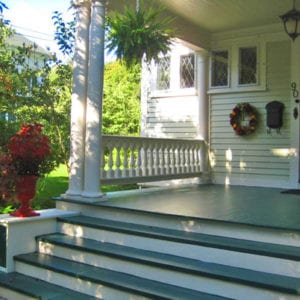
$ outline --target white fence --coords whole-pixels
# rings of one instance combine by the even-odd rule
[[[143,182],[195,177],[200,177],[203,172],[207,173],[207,149],[203,140],[190,140],[168,139],[136,137],[112,136],[104,135],[102,138],[102,151],[103,155],[102,159],[101,180],[102,184]]]

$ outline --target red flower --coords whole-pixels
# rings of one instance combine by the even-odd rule
[[[8,151],[19,175],[42,175],[41,168],[42,165],[49,156],[51,152],[50,139],[45,135],[42,132],[43,125],[38,123],[32,124],[22,124],[22,128],[10,139],[8,146]]]

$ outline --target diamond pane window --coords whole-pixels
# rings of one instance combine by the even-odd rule
[[[249,48],[240,48],[239,51],[239,81],[238,81],[240,85],[247,84],[256,84],[257,82],[257,48],[255,47],[251,47]]]
[[[170,57],[166,56],[167,57],[163,57],[159,60],[157,68],[157,89],[160,90],[165,90],[170,88]]]
[[[223,50],[225,51],[214,51],[212,54],[212,59],[211,80],[211,86],[214,87],[228,86],[228,78],[229,80],[228,72],[229,54],[227,50]]]
[[[189,54],[191,55],[185,55],[180,57],[180,88],[190,88],[194,87],[195,81],[195,68],[194,63],[195,59],[194,58],[194,54]]]

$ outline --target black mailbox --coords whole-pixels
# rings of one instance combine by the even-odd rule
[[[276,129],[278,133],[279,131],[280,133],[280,128],[282,127],[283,123],[283,114],[284,104],[278,101],[271,101],[273,102],[269,102],[265,107],[267,114],[266,124],[269,131],[272,129]]]

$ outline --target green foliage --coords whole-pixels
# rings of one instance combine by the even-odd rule
[[[0,133],[0,150],[7,144],[8,140],[21,123],[31,123],[38,122],[43,124],[45,133],[51,138],[51,146],[53,150],[53,160],[58,164],[67,162],[69,158],[69,152],[68,148],[70,104],[72,70],[70,66],[61,64],[57,61],[56,57],[51,55],[44,55],[36,51],[36,45],[24,45],[21,47],[16,47],[8,44],[7,39],[13,35],[14,31],[3,23],[0,23]]]
[[[103,134],[119,135],[123,135],[127,136],[132,135],[138,135],[140,127],[140,79],[141,69],[139,64],[129,67],[117,61],[105,65],[104,80],[104,90],[103,113]]]
[[[59,47],[59,50],[65,55],[67,55],[72,56],[74,48],[75,40],[75,28],[76,20],[74,15],[72,16],[74,16],[73,20],[72,20],[68,22],[64,21],[63,16],[62,18],[62,13],[56,10],[53,14],[52,18],[54,22],[55,30],[55,39]]]
[[[160,53],[166,54],[169,50],[173,36],[173,31],[168,28],[172,20],[169,18],[163,18],[159,19],[163,11],[162,7],[155,9],[153,7],[145,8],[139,8],[136,12],[126,7],[124,15],[117,13],[110,17],[108,17],[107,26],[107,48],[109,52],[115,52],[118,59],[123,59],[127,65],[133,65],[141,62],[143,58],[149,63],[152,59],[158,61]]]

